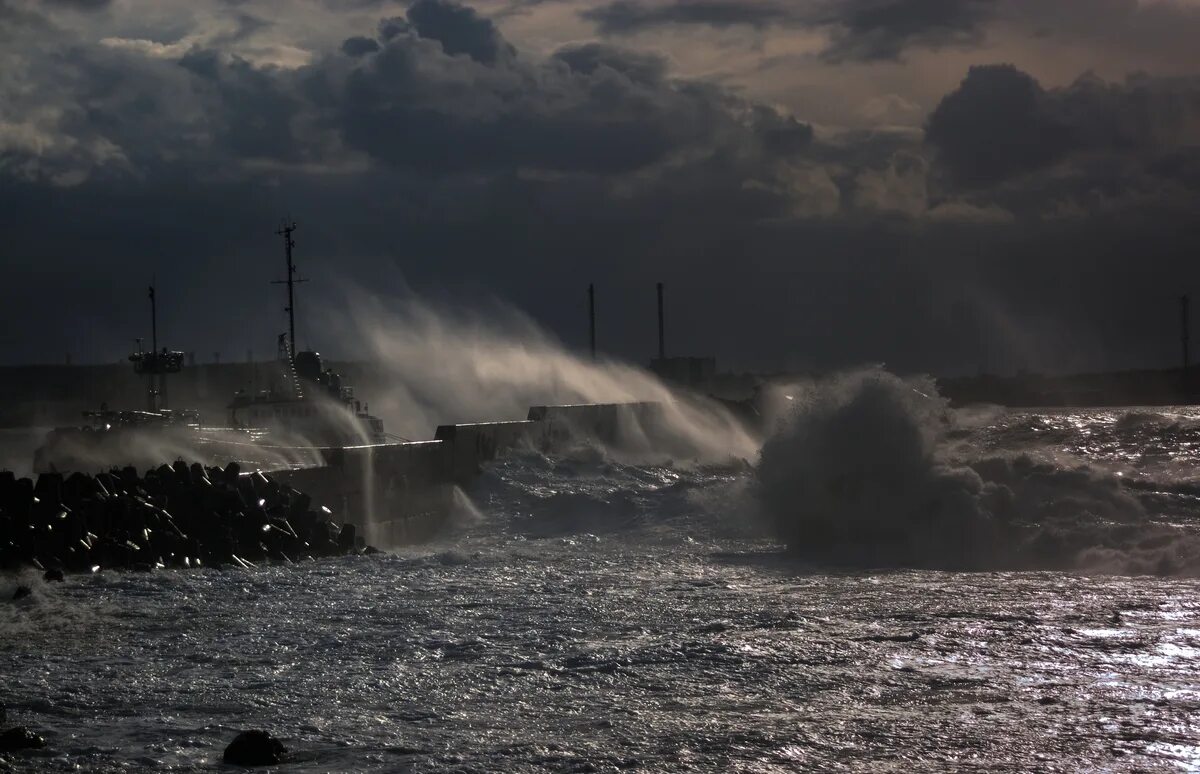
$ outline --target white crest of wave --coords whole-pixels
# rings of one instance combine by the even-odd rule
[[[1193,573],[1200,570],[1200,545],[1193,534],[1154,523],[1143,504],[1110,473],[1083,465],[1067,466],[1025,455],[979,455],[951,439],[959,420],[928,378],[904,379],[875,368],[791,387],[793,407],[763,446],[757,471],[759,499],[779,537],[794,551],[814,560],[850,564],[982,569],[1084,567],[1119,572]]]
[[[622,427],[622,447],[627,453],[718,460],[754,457],[760,441],[716,403],[697,397],[680,395],[645,370],[606,357],[595,361],[572,352],[521,312],[499,303],[454,309],[437,306],[411,295],[387,301],[360,289],[348,290],[347,315],[333,320],[344,342],[356,342],[365,357],[382,369],[386,390],[371,396],[371,410],[383,419],[390,432],[412,439],[428,438],[440,424],[524,420],[531,405],[648,402],[658,403],[665,421],[653,427]]]

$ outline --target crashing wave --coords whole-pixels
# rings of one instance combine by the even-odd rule
[[[836,377],[799,391],[795,406],[764,445],[757,470],[757,496],[775,532],[796,553],[814,561],[865,566],[908,566],[949,569],[1088,569],[1128,573],[1200,574],[1200,539],[1189,530],[1158,521],[1139,496],[1112,473],[1085,465],[1067,466],[1023,453],[966,457],[955,415],[929,379],[903,379],[879,369]]]

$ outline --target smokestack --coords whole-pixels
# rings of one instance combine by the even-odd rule
[[[658,334],[658,356],[660,360],[665,360],[665,336],[664,313],[664,285],[660,281],[657,285]]]
[[[1189,312],[1189,295],[1180,296],[1181,330],[1182,366],[1185,377],[1190,367],[1189,336],[1190,327]]]
[[[596,360],[596,329],[595,306],[595,291],[594,284],[589,284],[588,292],[589,306],[589,327],[590,351],[592,359]]]

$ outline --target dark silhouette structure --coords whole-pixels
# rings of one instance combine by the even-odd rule
[[[286,265],[286,279],[276,281],[272,284],[287,284],[288,303],[284,310],[288,313],[289,321],[288,340],[290,353],[295,354],[297,346],[295,328],[295,285],[308,280],[296,277],[296,268],[293,261],[293,249],[295,245],[292,235],[297,228],[296,223],[285,221],[284,225],[274,233],[284,238]]]
[[[588,290],[589,308],[589,330],[590,352],[593,362],[596,358],[596,326],[595,303],[595,289],[594,284],[589,284]]]
[[[1188,294],[1180,297],[1181,327],[1182,367],[1185,374],[1190,370],[1190,353],[1189,349],[1190,341],[1190,302]]]
[[[661,379],[704,392],[710,389],[716,373],[715,357],[667,357],[665,346],[665,319],[664,284],[660,282],[656,284],[657,298],[658,328],[658,357],[651,360],[650,367],[652,372]]]
[[[353,523],[335,523],[330,511],[312,497],[260,471],[245,476],[236,462],[222,468],[177,462],[139,471],[131,466],[96,474],[46,472],[31,480],[0,470],[0,570],[7,571],[31,565],[84,573],[93,567],[149,570],[158,568],[232,565],[246,567],[261,561],[295,561],[301,558],[358,553],[366,548]]]
[[[658,360],[666,360],[665,347],[664,297],[664,284],[660,282],[656,285],[657,293],[658,339]]]
[[[148,296],[151,308],[152,336],[152,346],[149,352],[142,351],[139,343],[139,351],[130,355],[129,360],[134,363],[135,373],[148,377],[147,400],[147,410],[152,413],[168,408],[167,375],[180,372],[183,366],[184,355],[183,351],[169,351],[165,346],[159,351],[157,336],[157,313],[155,284],[148,287]]]

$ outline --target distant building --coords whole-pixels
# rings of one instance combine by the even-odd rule
[[[712,387],[716,371],[715,357],[663,357],[651,360],[650,369],[656,376],[665,381],[685,386],[698,391],[709,391]]]

